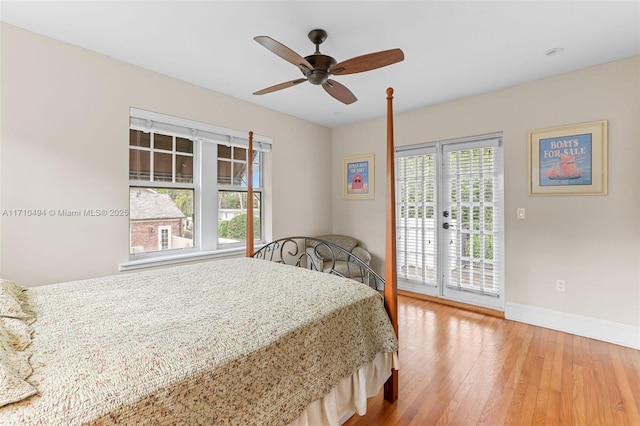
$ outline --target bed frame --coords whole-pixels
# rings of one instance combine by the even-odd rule
[[[359,258],[355,254],[336,244],[314,237],[298,236],[284,238],[273,241],[262,247],[253,254],[254,258],[305,268],[353,279],[378,290],[383,290],[385,280],[365,262]]]
[[[377,289],[384,288],[384,295],[385,307],[397,336],[398,334],[397,301],[396,244],[394,148],[393,113],[393,88],[387,88],[387,129],[386,152],[386,213],[385,252],[385,272],[384,279],[358,258],[344,249],[329,242],[309,237],[290,237],[273,241],[254,253],[254,233],[253,214],[247,214],[246,247],[246,257],[255,257],[317,270],[312,260],[312,254],[318,255],[318,250],[328,250],[333,260],[332,264],[324,268],[324,272],[345,276],[335,268],[336,259],[341,257],[347,260],[349,267],[362,272],[360,281]],[[247,199],[247,212],[253,212],[252,162],[253,158],[253,132],[249,131],[247,179],[248,192]],[[398,399],[398,373],[397,369],[392,369],[392,373],[384,386],[384,398],[391,403]]]

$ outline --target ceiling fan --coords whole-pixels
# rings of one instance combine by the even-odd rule
[[[330,78],[333,74],[337,76],[358,73],[384,67],[404,60],[404,53],[399,48],[371,53],[349,59],[338,63],[333,57],[322,54],[319,50],[319,45],[327,39],[327,31],[320,29],[315,29],[309,32],[308,37],[316,47],[316,51],[311,55],[303,57],[279,42],[267,36],[257,36],[253,39],[272,52],[299,68],[304,77],[271,86],[253,93],[255,95],[262,95],[297,85],[306,81],[316,85],[321,85],[328,94],[344,104],[351,104],[357,100],[354,94],[345,86]]]

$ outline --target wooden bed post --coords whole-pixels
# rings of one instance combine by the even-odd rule
[[[253,181],[252,183],[253,175],[252,171],[253,155],[253,132],[249,130],[247,160],[247,201],[246,205],[247,209],[246,230],[246,257],[252,257],[254,253],[254,234],[253,211]]]
[[[385,305],[395,331],[398,336],[397,298],[396,240],[395,199],[394,152],[393,117],[393,88],[387,88],[387,144],[386,157],[387,175],[386,184],[387,196],[387,207],[385,246],[385,284],[384,293]],[[398,397],[398,371],[392,368],[392,375],[387,381],[384,386],[384,397],[387,401],[392,402],[396,401]]]

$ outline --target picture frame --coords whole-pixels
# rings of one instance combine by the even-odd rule
[[[342,198],[348,200],[360,200],[375,199],[374,171],[375,173],[374,154],[368,154],[364,155],[343,157],[342,168]]]
[[[606,195],[608,190],[607,183],[607,130],[608,124],[607,120],[602,120],[529,131],[528,137],[528,174],[529,196],[586,195]]]

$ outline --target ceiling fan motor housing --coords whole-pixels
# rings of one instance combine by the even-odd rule
[[[329,69],[338,62],[334,58],[323,54],[315,53],[304,58],[313,66],[314,70],[308,70],[304,67],[300,67],[303,73],[310,83],[317,85],[323,85],[330,77]]]

